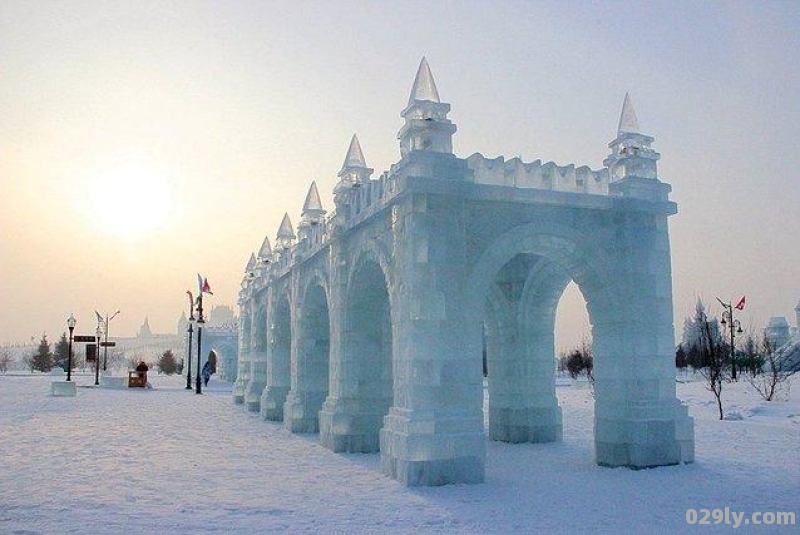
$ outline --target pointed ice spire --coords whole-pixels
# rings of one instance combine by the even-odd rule
[[[341,200],[338,195],[352,186],[368,182],[373,171],[373,169],[367,167],[365,159],[358,139],[355,133],[351,139],[345,160],[341,169],[337,176],[341,179],[334,189],[335,198],[335,202],[339,202],[336,198]]]
[[[343,171],[348,168],[367,168],[366,162],[356,134],[353,134],[342,169]]]
[[[420,63],[412,88],[409,99],[409,106],[416,100],[421,101],[430,101],[439,103],[440,99],[436,85],[428,63],[425,57],[423,56]]]
[[[251,273],[255,267],[256,263],[256,257],[254,253],[251,253],[251,255],[245,269],[246,273]]]
[[[639,126],[637,117],[630,98],[629,94],[626,92],[623,105],[618,127],[618,135],[625,133],[639,133]]]
[[[312,181],[310,188],[308,192],[303,206],[302,213],[304,215],[312,213],[324,212],[316,184],[316,182]]]
[[[272,255],[271,245],[268,236],[265,236],[262,244],[258,254],[258,258],[262,260],[267,259]]]
[[[291,240],[295,238],[294,231],[288,213],[285,213],[277,234],[277,238],[280,240]]]

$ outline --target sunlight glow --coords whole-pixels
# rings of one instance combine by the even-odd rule
[[[92,181],[90,194],[93,220],[96,226],[101,230],[115,235],[133,239],[142,237],[146,234],[163,226],[169,217],[172,206],[171,193],[166,181],[151,170],[133,166],[124,166],[100,174]]]

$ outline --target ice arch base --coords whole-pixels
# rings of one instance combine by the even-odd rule
[[[534,255],[518,255],[506,264],[494,278],[486,303],[485,312],[489,402],[489,437],[493,440],[515,443],[524,442],[551,442],[562,438],[562,414],[556,398],[553,372],[555,315],[559,299],[569,279],[556,265]]]
[[[293,353],[295,359],[292,363],[291,387],[287,395],[283,410],[285,427],[291,432],[300,433],[313,433],[319,431],[318,413],[328,394],[330,333],[329,316],[326,292],[320,284],[313,284],[307,291],[303,301],[298,308],[298,334],[296,338],[296,349]]]
[[[478,289],[472,299],[475,304],[492,284],[494,274],[520,252],[537,254],[577,283],[585,297],[593,330],[595,362],[595,451],[597,463],[604,466],[653,467],[694,461],[693,421],[675,396],[670,262],[666,215],[651,204],[647,210],[616,210],[611,213],[589,212],[580,216],[578,225],[574,216],[567,219],[570,225],[556,223],[551,209],[545,209],[530,222],[515,226],[509,221],[507,231],[488,246],[476,265],[468,286]],[[524,330],[533,338],[550,334],[556,298],[563,289],[556,273],[539,278],[545,282],[535,283],[536,276],[533,272],[525,284],[523,301],[532,300],[532,305],[517,314]],[[529,350],[551,352],[549,339],[546,344],[534,344]],[[517,425],[525,421],[525,415],[519,415]]]
[[[354,269],[342,287],[343,295],[340,336],[334,339],[332,358],[332,390],[320,413],[321,443],[336,452],[370,453],[380,451],[379,435],[385,417],[393,403],[392,322],[386,255],[374,249],[366,252],[356,260]]]
[[[291,306],[287,297],[285,288],[275,287],[269,295],[270,310],[270,316],[268,320],[269,336],[266,367],[267,381],[260,398],[260,415],[263,420],[272,421],[284,421],[284,405],[290,389],[290,374],[292,326]]]

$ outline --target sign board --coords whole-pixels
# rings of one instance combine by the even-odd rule
[[[97,357],[97,348],[96,344],[86,344],[86,361],[91,362],[95,361]]]
[[[76,342],[95,342],[96,340],[96,336],[92,335],[91,336],[87,335],[75,335],[72,339]]]
[[[102,347],[114,347],[116,346],[116,342],[110,341],[112,342],[101,342],[100,345]]]

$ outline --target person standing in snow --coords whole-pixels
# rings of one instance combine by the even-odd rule
[[[210,363],[207,360],[202,369],[202,376],[204,383],[206,387],[210,379],[212,372]]]
[[[147,380],[147,373],[149,369],[147,365],[146,365],[144,361],[140,361],[139,365],[137,366],[135,370],[138,374],[139,378],[143,378],[143,379]]]

